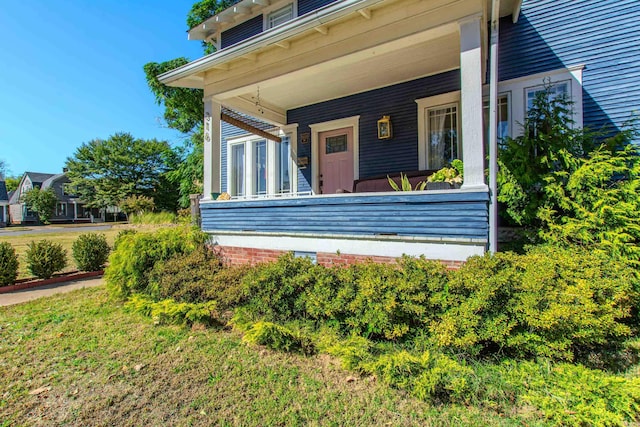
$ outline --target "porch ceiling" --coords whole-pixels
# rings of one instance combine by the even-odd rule
[[[452,32],[432,40],[416,42],[408,39],[395,43],[396,46],[382,46],[353,54],[292,73],[217,95],[220,102],[255,104],[259,88],[260,102],[269,108],[285,111],[294,108],[341,97],[458,68],[460,61],[458,32]]]

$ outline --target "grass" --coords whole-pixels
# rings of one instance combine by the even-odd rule
[[[522,419],[502,417],[470,407],[448,406],[432,406],[377,383],[374,378],[361,378],[340,368],[338,362],[327,356],[307,357],[270,351],[260,347],[243,344],[239,336],[232,331],[155,325],[150,319],[125,311],[120,304],[110,300],[104,288],[98,287],[38,300],[27,304],[0,308],[0,426],[98,425],[137,425],[302,426],[383,425],[396,426],[523,425]],[[537,421],[528,419],[526,425],[536,425]]]
[[[76,271],[76,267],[72,258],[72,253],[71,249],[74,242],[80,234],[86,233],[86,231],[79,230],[74,232],[69,232],[34,234],[27,234],[15,236],[7,235],[0,236],[0,241],[5,241],[10,243],[15,249],[18,255],[19,265],[19,272],[18,279],[32,277],[27,268],[26,261],[26,252],[28,245],[31,241],[37,241],[45,239],[54,241],[61,244],[66,251],[67,255],[67,266],[62,272]],[[111,228],[111,229],[97,232],[106,235],[109,245],[112,246],[114,240],[118,233],[123,228]]]

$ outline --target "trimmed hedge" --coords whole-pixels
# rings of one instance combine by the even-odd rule
[[[450,274],[447,291],[441,295],[440,310],[443,314],[429,325],[432,339],[436,345],[474,354],[499,352],[521,358],[549,357],[560,360],[573,360],[575,354],[605,345],[620,344],[633,333],[629,324],[632,310],[638,301],[635,271],[626,264],[598,253],[576,248],[564,249],[551,246],[539,246],[531,249],[524,255],[505,253],[470,258],[461,269]]]
[[[102,270],[108,258],[110,249],[104,234],[92,233],[81,234],[73,243],[72,248],[72,254],[78,270],[91,272]]]
[[[36,277],[42,279],[47,279],[52,277],[54,273],[63,270],[67,264],[66,252],[60,244],[47,240],[41,240],[37,242],[33,241],[28,244],[28,248],[26,252],[26,258],[28,270]]]

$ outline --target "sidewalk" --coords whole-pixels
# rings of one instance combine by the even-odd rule
[[[27,289],[4,294],[0,294],[0,306],[7,306],[21,303],[33,300],[39,298],[56,294],[69,292],[78,289],[99,286],[104,284],[103,277],[98,278],[72,281],[68,282],[47,285],[36,288]]]

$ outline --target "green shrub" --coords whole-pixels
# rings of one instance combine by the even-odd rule
[[[176,302],[172,299],[167,299],[160,301],[153,301],[150,297],[138,294],[134,294],[129,299],[125,305],[126,309],[139,313],[152,318],[156,324],[192,324],[196,323],[211,324],[215,322],[215,314],[217,310],[215,302],[195,303]]]
[[[110,249],[104,234],[90,233],[86,233],[79,236],[74,242],[72,246],[72,255],[75,261],[77,268],[81,271],[97,271],[102,269],[107,261]]]
[[[43,240],[36,242],[33,241],[28,244],[28,248],[26,252],[26,258],[28,270],[37,278],[46,279],[50,278],[55,272],[63,270],[67,266],[66,252],[61,245],[48,240]]]
[[[510,362],[502,363],[501,369],[507,383],[520,391],[519,397],[520,403],[536,407],[545,417],[556,425],[575,426],[579,425],[610,426],[624,426],[640,422],[640,378],[629,379],[586,368],[582,366],[563,363],[557,365],[529,362]]]
[[[119,203],[118,207],[124,212],[128,217],[132,215],[139,215],[145,212],[152,212],[155,208],[155,204],[152,198],[146,196],[133,194],[127,197]]]
[[[407,350],[383,355],[373,362],[364,365],[364,370],[373,374],[384,383],[406,391],[419,398],[425,400],[437,399],[441,401],[459,400],[468,392],[468,382],[467,377],[472,374],[472,370],[468,367],[443,354],[427,351],[418,356],[411,354]]]
[[[251,326],[245,333],[243,340],[247,342],[260,345],[264,345],[271,349],[292,352],[301,352],[307,354],[311,354],[315,353],[315,349],[309,337],[306,336],[298,331],[295,332],[286,327],[269,322],[263,321],[259,321]]]
[[[278,258],[276,262],[257,264],[242,280],[242,285],[248,297],[246,307],[254,316],[271,321],[286,321],[305,318],[305,311],[303,293],[313,278],[311,271],[316,271],[311,261],[306,257],[296,258],[291,254],[287,254]]]
[[[199,230],[189,227],[172,227],[150,232],[142,232],[122,235],[118,240],[116,248],[109,257],[109,265],[105,271],[105,277],[108,289],[114,296],[125,298],[133,291],[150,294],[154,289],[148,289],[149,281],[149,276],[156,263],[168,260],[178,254],[188,254],[197,250],[203,251],[208,236]]]
[[[127,236],[138,233],[137,232],[137,231],[133,229],[123,229],[119,231],[114,240],[114,243],[113,250],[117,249],[119,243],[125,238],[123,237]]]
[[[244,278],[253,268],[248,265],[240,265],[238,266],[227,266],[216,272],[210,283],[210,294],[212,299],[216,301],[221,311],[227,311],[244,304],[248,296],[242,283]]]
[[[547,178],[544,191],[548,202],[538,210],[538,216],[543,225],[539,230],[540,237],[547,242],[588,246],[603,253],[622,257],[636,267],[640,267],[640,150],[632,143],[622,150],[612,151],[603,147],[590,153],[588,158],[577,160],[570,170],[555,173]]]
[[[398,339],[407,336],[412,328],[425,326],[435,314],[433,307],[433,294],[444,287],[446,282],[446,269],[440,262],[404,257],[395,265],[367,262],[346,267],[339,266],[331,268],[315,265],[305,258],[295,258],[289,254],[279,258],[277,262],[258,265],[244,277],[243,282],[248,300],[246,307],[256,318],[264,318],[271,321],[288,321],[312,318],[316,320],[336,322],[344,332],[357,334],[366,337],[383,337],[387,339]]]
[[[213,296],[211,292],[210,285],[216,273],[223,268],[222,262],[207,249],[197,250],[189,254],[178,254],[166,261],[156,263],[150,275],[150,283],[151,295],[157,299],[163,299],[172,298],[179,302],[197,303],[212,300]]]
[[[149,287],[150,294],[155,300],[167,299],[171,298],[178,302],[199,303],[214,301],[219,309],[220,319],[224,318],[228,319],[231,315],[226,312],[246,301],[246,296],[241,281],[250,269],[250,266],[224,266],[220,258],[208,249],[194,251],[189,254],[178,254],[166,261],[157,263],[150,274]]]
[[[18,266],[19,265],[17,255],[14,248],[7,242],[0,242],[0,286],[12,285],[18,277]]]
[[[631,308],[637,297],[634,291],[635,272],[624,264],[599,254],[575,248],[571,250],[542,246],[533,248],[525,255],[506,253],[470,258],[460,270],[452,274],[446,292],[442,293],[441,309],[445,313],[431,324],[432,339],[437,345],[450,347],[474,354],[498,351],[517,357],[548,357],[571,361],[577,352],[621,342],[632,332],[625,322],[629,320]]]
[[[336,333],[330,333],[326,330],[320,332],[317,341],[317,346],[319,351],[338,358],[341,362],[341,366],[345,369],[352,370],[360,370],[363,364],[372,360],[373,356],[372,352],[373,348],[373,343],[369,340],[361,336],[353,335],[345,339],[341,339]]]
[[[178,218],[176,214],[171,212],[142,212],[144,213],[132,214],[130,215],[129,220],[132,224],[143,225],[159,225],[178,224]]]
[[[368,337],[383,337],[387,339],[396,339],[404,337],[413,329],[424,326],[436,314],[433,305],[434,295],[446,285],[446,269],[441,263],[420,258],[403,257],[394,265],[368,262],[352,265],[347,268],[337,267],[328,271],[316,273],[317,269],[311,271],[314,275],[312,283],[305,295],[305,308],[311,318],[336,320],[342,325],[344,330]]]

